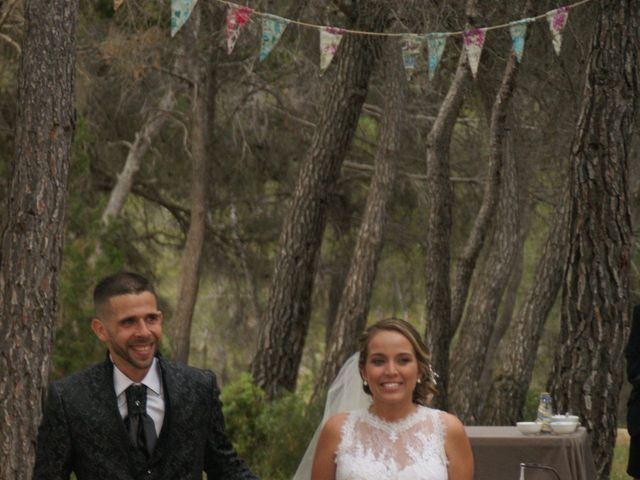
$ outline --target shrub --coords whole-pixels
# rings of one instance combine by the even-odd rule
[[[308,407],[305,401],[293,393],[288,393],[270,403],[267,401],[265,393],[252,382],[251,375],[244,373],[235,381],[225,386],[222,391],[221,396],[227,431],[238,453],[247,463],[255,474],[264,480],[282,480],[291,479],[320,420],[320,409]]]

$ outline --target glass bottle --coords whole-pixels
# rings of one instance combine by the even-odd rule
[[[552,404],[552,400],[551,395],[547,392],[542,392],[540,396],[537,414],[537,422],[541,424],[541,432],[551,433],[551,429],[550,425],[553,414]]]

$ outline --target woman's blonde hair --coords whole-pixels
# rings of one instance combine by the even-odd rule
[[[410,323],[402,319],[392,318],[381,320],[370,326],[364,331],[359,340],[360,351],[359,358],[359,366],[360,372],[364,371],[368,353],[368,346],[373,335],[381,331],[394,331],[399,333],[405,337],[411,344],[414,350],[418,366],[418,382],[413,392],[413,402],[417,404],[426,406],[431,396],[437,393],[435,377],[430,360],[431,357],[426,345],[417,331]],[[363,385],[363,390],[369,395],[371,395],[371,391],[368,385]]]

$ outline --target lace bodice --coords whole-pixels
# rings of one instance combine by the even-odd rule
[[[444,431],[440,411],[419,405],[414,413],[397,422],[388,422],[364,410],[355,411],[350,413],[343,424],[341,440],[336,454],[336,480],[447,480],[447,461],[444,449]]]

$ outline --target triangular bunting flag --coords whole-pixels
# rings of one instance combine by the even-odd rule
[[[117,11],[120,7],[123,4],[124,0],[114,0],[113,5],[114,11]]]
[[[411,71],[415,69],[417,65],[417,61],[423,41],[423,37],[415,34],[407,34],[402,37],[402,53],[404,66],[407,71]]]
[[[438,66],[445,47],[448,34],[444,33],[432,33],[427,35],[428,61],[428,76],[429,80],[432,80]]]
[[[171,0],[171,8],[172,12],[171,17],[171,36],[173,37],[187,21],[192,12],[198,0]]]
[[[486,28],[476,28],[464,32],[463,39],[464,46],[474,80],[476,78],[479,62],[486,34]]]
[[[530,23],[534,19],[527,18],[514,22],[510,23],[510,30],[512,41],[512,46],[517,58],[518,62],[521,62],[522,57],[523,53],[528,23]]]
[[[270,52],[277,43],[288,24],[288,20],[274,15],[265,15],[262,20],[262,36],[259,60],[261,61],[267,58]]]
[[[234,5],[229,5],[226,22],[227,46],[228,55],[232,53],[235,45],[239,37],[240,32],[249,20],[254,10],[250,7]]]
[[[562,31],[566,25],[570,8],[569,6],[564,6],[546,13],[552,35],[554,49],[557,55],[560,54],[562,39]]]
[[[344,34],[344,30],[336,27],[323,27],[320,31],[320,55],[321,53],[320,66],[321,70],[325,70],[331,62],[335,54]]]

